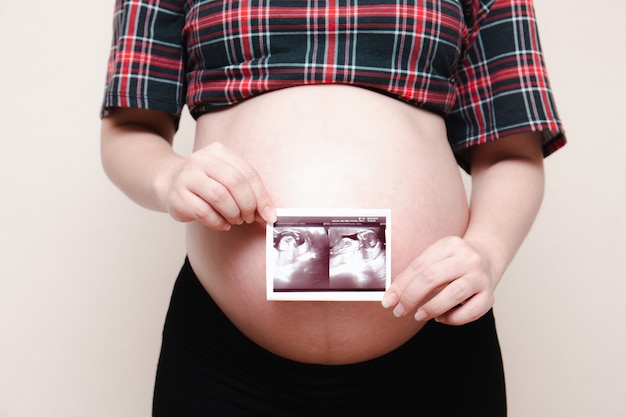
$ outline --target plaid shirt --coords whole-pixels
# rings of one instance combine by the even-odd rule
[[[544,64],[531,0],[155,0],[116,0],[113,40],[103,108],[118,107],[137,107],[165,111],[178,117],[185,103],[194,117],[272,90],[298,85],[332,83],[349,84],[373,90],[441,114],[446,118],[449,141],[461,166],[468,169],[465,151],[468,147],[512,134],[533,131],[543,131],[545,156],[566,143],[556,110]]]

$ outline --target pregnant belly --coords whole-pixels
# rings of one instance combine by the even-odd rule
[[[259,172],[277,207],[294,208],[354,208],[391,209],[391,241],[387,249],[391,256],[391,279],[429,245],[439,238],[448,235],[461,235],[465,230],[468,215],[467,200],[459,172],[446,140],[444,124],[438,116],[368,91],[349,87],[298,87],[260,96],[226,111],[203,116],[198,121],[195,147],[202,147],[214,141],[220,141],[243,155]],[[238,226],[227,232],[213,232],[196,223],[190,223],[187,228],[188,252],[191,263],[202,284],[237,327],[259,345],[279,355],[304,362],[333,364],[348,363],[370,359],[396,348],[415,334],[423,325],[410,318],[397,319],[377,301],[266,301],[265,225],[258,224]],[[365,234],[339,237],[333,244],[333,260],[338,266],[351,264],[373,269],[371,262],[356,262],[354,256],[375,260],[381,252],[375,241]],[[349,271],[352,278],[372,276],[372,271]],[[361,245],[359,250],[350,250],[352,245]]]

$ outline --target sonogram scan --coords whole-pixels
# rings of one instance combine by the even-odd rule
[[[388,242],[390,242],[390,210],[343,209],[339,210],[289,209],[279,209],[277,222],[267,225],[267,298],[273,300],[380,300],[390,281],[390,252]]]

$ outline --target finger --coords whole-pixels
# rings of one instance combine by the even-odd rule
[[[176,220],[184,222],[196,220],[202,223],[208,227],[215,230],[229,230],[232,225],[218,213],[205,200],[187,189],[185,193],[177,192],[176,195],[171,197],[169,211],[171,216]]]
[[[457,306],[461,306],[474,296],[479,291],[479,287],[473,280],[465,278],[461,278],[452,281],[442,288],[440,292],[425,303],[418,309],[415,315],[415,319],[419,321],[427,320],[431,318],[439,317],[452,310]]]
[[[383,307],[386,308],[397,306],[403,297],[405,302],[411,303],[411,296],[406,293],[410,286],[416,287],[412,290],[416,293],[420,292],[417,286],[423,284],[414,282],[423,274],[429,263],[438,262],[433,260],[433,257],[428,249],[412,262],[411,262],[407,268],[395,276],[390,286],[383,296],[382,303]]]
[[[425,249],[402,273],[395,277],[395,278],[389,289],[402,293],[408,284],[424,271],[427,267],[443,261],[454,256],[456,252],[464,244],[461,238],[451,236],[440,239]]]
[[[461,272],[456,258],[446,258],[422,268],[413,276],[407,281],[403,280],[405,285],[401,292],[395,293],[398,299],[393,311],[393,314],[397,317],[401,317],[407,314],[434,297],[448,284],[458,278]],[[413,275],[411,269],[407,269],[406,274]]]
[[[262,223],[275,223],[277,220],[277,214],[276,210],[273,206],[269,205],[264,209],[260,210],[255,213],[255,222]],[[263,212],[263,214],[260,213]]]
[[[442,323],[450,325],[461,325],[469,323],[478,319],[488,312],[493,307],[494,301],[494,297],[492,293],[480,293],[475,295],[465,303],[437,317],[436,320]]]
[[[256,197],[245,174],[237,167],[235,167],[228,163],[220,160],[214,160],[205,172],[206,176],[203,186],[199,189],[199,195],[215,208],[224,218],[233,224],[240,224],[244,222],[251,223],[254,219],[254,215],[256,208]]]
[[[275,222],[275,209],[261,178],[257,171],[245,160],[228,148],[220,144],[212,144],[215,154],[219,155],[218,163],[209,165],[209,174],[224,185],[229,191],[239,207],[243,221],[251,224],[255,219],[255,214],[261,215],[265,221]]]
[[[264,222],[273,223],[277,222],[277,215],[275,207],[271,198],[263,183],[258,175],[256,175],[250,180],[256,199],[256,207],[255,220]],[[256,218],[257,215],[260,219]]]

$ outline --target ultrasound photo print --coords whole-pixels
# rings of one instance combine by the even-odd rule
[[[390,250],[388,245],[390,230],[390,210],[384,209],[369,210],[359,209],[326,210],[302,209],[279,209],[277,223],[267,225],[267,299],[279,300],[380,300],[390,281]]]

